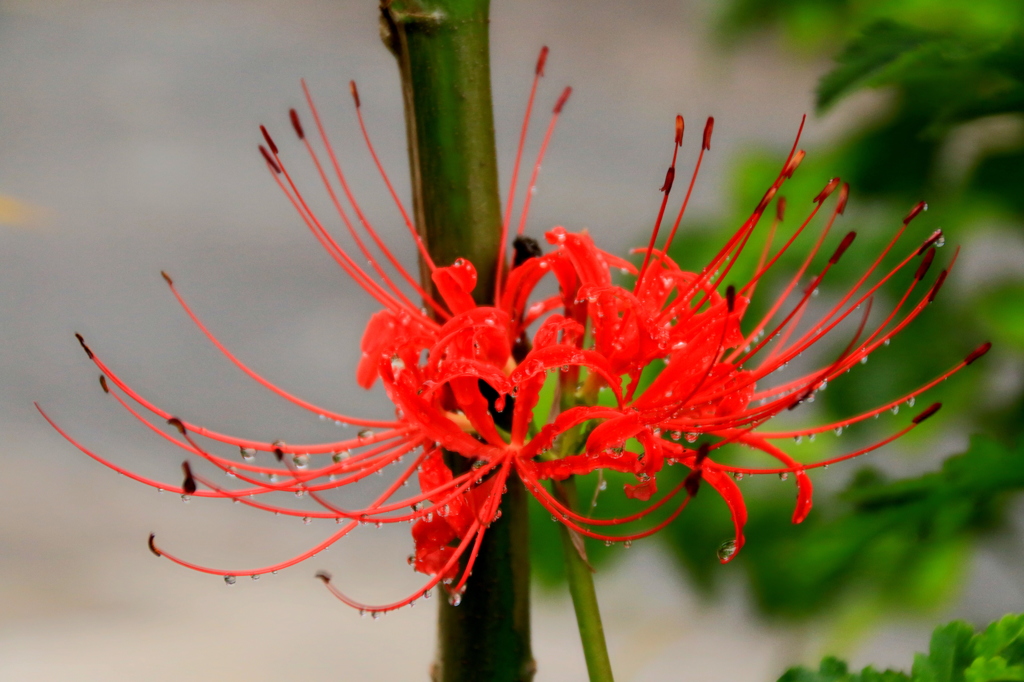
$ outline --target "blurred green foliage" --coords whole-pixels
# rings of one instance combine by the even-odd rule
[[[824,658],[817,672],[800,667],[791,669],[780,678],[779,682],[1011,682],[1024,680],[1024,615],[1008,615],[986,627],[983,632],[975,633],[972,626],[962,621],[955,621],[939,627],[933,633],[928,654],[916,654],[910,674],[891,670],[880,672],[868,667],[858,673],[849,673],[847,664],[833,657]]]
[[[994,343],[991,355],[924,394],[920,405],[942,401],[942,415],[901,440],[905,450],[931,450],[944,430],[988,433],[933,473],[891,481],[869,465],[889,456],[894,447],[812,476],[816,484],[815,509],[802,525],[792,526],[793,485],[766,476],[741,483],[748,506],[747,545],[730,565],[720,566],[715,551],[733,532],[725,503],[707,490],[660,537],[693,580],[708,593],[742,575],[763,614],[781,617],[844,616],[867,620],[894,611],[933,611],[955,594],[979,536],[1002,524],[1007,496],[1024,488],[1024,446],[1024,417],[1024,397],[1013,375],[1024,367],[1024,257],[989,273],[979,250],[1024,254],[1024,3],[1014,0],[736,0],[724,4],[719,30],[732,46],[753,32],[771,32],[803,58],[825,54],[835,60],[818,83],[818,113],[828,112],[848,96],[872,88],[887,93],[878,109],[826,149],[814,149],[782,191],[789,201],[776,246],[811,212],[812,199],[831,177],[839,176],[852,185],[849,205],[807,273],[817,273],[846,231],[856,229],[859,238],[821,285],[817,310],[838,299],[875,260],[916,201],[929,200],[930,210],[914,221],[881,266],[891,267],[940,226],[947,236],[936,262],[949,265],[959,244],[966,248],[942,293],[923,314],[863,366],[831,382],[814,402],[780,418],[792,424],[820,424],[847,418],[901,396],[952,367],[985,339]],[[785,151],[752,149],[732,162],[729,212],[713,224],[686,220],[671,253],[683,269],[698,270],[750,214],[780,169]],[[828,434],[784,448],[800,461],[814,461],[872,443],[905,425],[914,412],[905,411],[853,426],[839,440]],[[801,264],[824,221],[820,216],[775,266],[753,300],[747,319],[756,320]],[[560,571],[556,529],[546,511],[534,508],[535,566],[543,581],[557,580]],[[794,671],[784,680],[910,680],[898,673],[850,673],[834,660],[817,673]],[[599,496],[595,513],[614,517],[635,511],[637,503],[623,498],[617,478]],[[876,297],[871,319],[876,325],[910,283],[912,269],[895,277]],[[741,285],[753,272],[767,232],[760,227],[728,280]],[[839,327],[815,358],[834,358],[853,334],[856,322]],[[598,567],[624,550],[588,542],[592,562]],[[659,476],[659,487],[666,490],[686,473],[669,469]],[[580,481],[581,499],[591,499],[596,480]],[[975,262],[970,283],[958,279],[968,258]],[[747,450],[725,454],[734,461],[757,462]],[[991,390],[1000,374],[1008,378],[998,395]],[[921,674],[915,680],[965,679]],[[983,671],[968,680],[1023,679],[984,677]]]

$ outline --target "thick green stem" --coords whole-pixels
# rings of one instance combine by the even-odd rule
[[[593,569],[584,558],[583,538],[563,524],[559,524],[566,571],[589,675],[591,682],[613,682],[612,668],[607,649],[593,578]],[[554,485],[554,496],[573,511],[579,509],[575,480],[571,477]]]
[[[416,226],[437,266],[449,265],[461,257],[473,263],[479,276],[474,296],[482,304],[491,304],[501,230],[489,64],[489,0],[382,0],[382,37],[397,58],[402,79]],[[438,657],[432,673],[436,682],[492,681],[497,682],[530,682],[535,669],[530,646],[528,529],[525,488],[515,475],[511,475],[501,505],[502,516],[487,530],[460,606],[440,600]],[[471,465],[465,458],[449,452],[448,460],[456,476]],[[421,274],[427,291],[433,290],[428,266],[421,262]]]

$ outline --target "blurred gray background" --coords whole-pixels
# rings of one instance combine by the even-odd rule
[[[145,547],[149,531],[180,555],[221,566],[256,566],[284,559],[330,533],[334,526],[277,518],[221,502],[195,500],[187,505],[109,472],[82,455],[46,425],[31,404],[36,401],[86,445],[139,472],[177,482],[182,458],[104,396],[72,333],[79,331],[128,382],[175,414],[236,435],[307,442],[337,437],[337,429],[271,397],[219,356],[185,318],[158,274],[166,268],[195,309],[240,357],[283,387],[320,404],[372,418],[390,413],[380,391],[365,393],[353,383],[359,336],[373,305],[321,251],[276,188],[256,153],[260,122],[272,128],[312,196],[317,183],[289,135],[287,109],[301,104],[300,77],[308,80],[363,207],[409,265],[415,256],[358,135],[346,81],[357,79],[374,140],[403,197],[408,192],[397,70],[378,39],[374,0],[215,2],[2,0],[0,4],[0,210],[0,420],[3,472],[0,482],[0,680],[424,680],[433,652],[435,609],[431,603],[371,622],[332,599],[311,575],[323,567],[357,598],[387,601],[419,583],[403,560],[412,547],[407,528],[360,532],[313,561],[256,582],[240,578],[235,587],[154,558]],[[548,109],[566,83],[575,88],[543,169],[530,226],[535,235],[554,224],[590,228],[604,248],[619,252],[638,241],[655,214],[676,111],[686,115],[690,131],[682,165],[692,162],[703,117],[716,116],[716,138],[694,201],[697,213],[712,214],[720,207],[729,154],[752,141],[787,148],[826,63],[793,63],[766,43],[754,43],[724,58],[703,33],[710,2],[495,0],[493,8],[493,78],[502,187],[506,185],[536,53],[544,43],[552,48],[530,149],[535,149]],[[723,680],[773,680],[786,664],[820,655],[823,640],[811,627],[789,630],[759,624],[748,612],[740,587],[723,604],[701,605],[656,546],[639,542],[627,559],[597,578],[613,659],[623,680]],[[533,623],[539,681],[585,680],[585,669],[568,597],[537,591]],[[1024,604],[1022,593],[982,551],[956,613],[986,619]],[[864,639],[852,662],[907,666],[911,652],[924,646],[931,623],[907,623]],[[813,149],[871,108],[871,98],[857,97],[808,127],[805,140]]]

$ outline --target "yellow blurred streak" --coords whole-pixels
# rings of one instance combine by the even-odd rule
[[[42,223],[46,212],[41,208],[18,200],[10,196],[0,195],[0,225],[19,227],[37,227]]]

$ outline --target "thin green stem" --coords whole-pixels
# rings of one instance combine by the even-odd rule
[[[589,676],[591,682],[613,682],[613,672],[607,649],[593,578],[593,569],[585,558],[582,537],[563,524],[559,524],[563,551],[570,592],[572,597]],[[554,485],[554,494],[557,499],[574,511],[578,509],[578,497],[575,480],[571,477]]]

